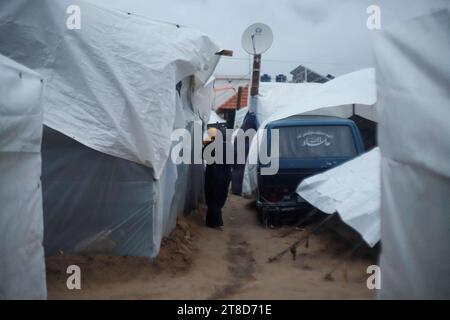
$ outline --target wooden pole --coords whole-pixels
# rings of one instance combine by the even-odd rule
[[[302,236],[300,239],[295,242],[288,248],[282,251],[276,255],[268,259],[268,262],[271,263],[277,260],[282,257],[285,253],[291,252],[293,256],[294,261],[295,260],[296,252],[296,248],[301,244],[304,242],[308,242],[310,236],[314,234],[331,220],[335,217],[335,214],[331,214],[320,222],[320,223],[312,228],[307,234]]]
[[[236,110],[239,110],[241,106],[241,102],[242,94],[243,87],[241,86],[239,86],[238,89],[237,97],[237,101]]]
[[[251,96],[253,97],[258,95],[259,91],[260,74],[261,62],[261,54],[256,54],[254,55],[253,66],[252,78],[251,91]]]

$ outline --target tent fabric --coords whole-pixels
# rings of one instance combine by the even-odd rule
[[[380,241],[380,218],[379,214],[380,204],[380,156],[379,147],[372,150],[358,157],[339,166],[322,173],[303,180],[296,190],[298,194],[312,205],[327,214],[332,214],[337,212],[343,221],[358,232],[366,242],[372,247]]]
[[[207,82],[202,85],[197,87],[194,92],[192,96],[192,102],[198,112],[199,117],[203,123],[207,123],[211,116],[211,112],[213,111],[214,91],[214,86],[213,88],[215,78],[212,74]]]
[[[45,109],[44,124],[95,150],[153,168],[155,179],[160,178],[169,155],[171,145],[170,136],[176,116],[175,85],[188,76],[195,76],[195,89],[208,80],[220,57],[214,54],[221,49],[206,35],[187,27],[156,21],[132,14],[101,7],[87,1],[71,0],[51,1],[4,0],[0,4],[0,52],[9,57],[39,72],[45,77],[47,85],[43,103]],[[69,30],[65,22],[70,16],[65,12],[70,5],[78,5],[81,10],[81,29]],[[204,110],[194,110],[196,114],[203,114]]]
[[[381,153],[381,238],[382,242],[381,265],[381,290],[378,298],[387,299],[450,299],[450,293],[450,143],[450,65],[447,60],[450,50],[450,7],[431,14],[419,17],[398,25],[387,28],[378,33],[375,38],[375,50],[377,75],[379,126],[379,141]]]
[[[374,121],[376,115],[371,106],[376,102],[375,77],[375,69],[369,68],[343,75],[323,84],[317,83],[262,83],[257,100],[257,117],[260,124],[286,118],[293,115],[304,114],[311,112],[316,115],[327,115],[336,116],[347,118],[353,115],[353,104],[355,104],[355,114]],[[339,107],[334,109],[330,107]]]
[[[262,82],[260,85],[259,94],[257,100],[257,106],[256,115],[259,123],[262,123],[276,113],[298,102],[303,101],[308,94],[322,85],[318,83],[280,83]]]
[[[154,251],[152,246],[153,224],[152,214],[156,201],[156,186],[153,180],[152,169],[139,164],[105,154],[89,148],[51,128],[45,126],[42,147],[43,168],[42,179],[44,206],[45,250],[47,255],[53,255],[61,251],[65,253],[105,253],[121,255],[149,255]]]
[[[152,168],[127,160],[105,154],[85,146],[53,129],[45,126],[42,149],[43,159],[43,171],[42,175],[44,200],[45,246],[46,255],[53,255],[59,252],[85,254],[105,254],[135,256],[154,258],[159,252],[162,238],[170,233],[175,226],[178,215],[197,207],[203,188],[201,181],[204,169],[185,164],[176,165],[173,161],[167,161],[159,181],[154,179]],[[202,121],[194,114],[189,99],[190,78],[183,80],[180,94],[176,93],[176,119],[173,129],[185,128],[192,133],[195,122],[202,127]],[[197,180],[193,181],[193,171]]]
[[[227,122],[214,111],[212,109],[208,122],[208,124],[216,124],[217,122],[222,123],[223,123]]]
[[[261,117],[262,113],[259,114],[259,119],[260,125],[256,136],[251,143],[249,154],[245,168],[243,183],[243,196],[253,196],[257,186],[257,164],[259,146],[264,137],[264,129],[268,123],[277,120],[300,114],[325,115],[335,116],[347,118],[353,115],[353,105],[359,106],[361,111],[356,113],[360,115],[374,120],[373,111],[373,106],[376,102],[375,73],[374,69],[363,69],[336,78],[324,84],[317,84],[305,87],[300,84],[297,95],[294,84],[278,84],[268,88],[275,88],[279,93],[281,104],[270,105],[274,101],[279,101],[274,97],[264,100],[261,108],[266,117]],[[282,90],[283,86],[293,90]],[[260,107],[258,96],[258,111]],[[273,109],[273,112],[264,110]],[[267,101],[267,105],[263,104]]]
[[[42,244],[43,236],[42,196],[40,179],[41,167],[41,157],[40,153],[41,145],[43,113],[41,102],[43,87],[40,75],[9,59],[0,55],[0,205],[0,299],[46,299],[46,289],[44,252]]]
[[[243,123],[248,111],[248,108],[246,107],[238,110],[236,110],[235,121],[233,128],[236,130],[237,129],[242,128],[240,127],[244,124]]]
[[[202,125],[210,110],[192,102],[195,90],[202,87],[214,70],[219,58],[216,53],[220,49],[208,36],[187,27],[155,21],[136,15],[104,8],[85,1],[7,1],[0,2],[0,51],[39,71],[46,78],[47,86],[43,101],[44,110],[43,177],[45,240],[45,252],[50,255],[56,252],[97,253],[154,257],[158,254],[162,238],[175,227],[177,215],[186,210],[195,208],[202,193],[203,166],[178,165],[168,160],[172,146],[171,135],[174,129],[185,128],[192,131],[195,125]],[[69,5],[78,5],[81,10],[81,30],[69,30],[65,23],[69,15],[65,12]]]

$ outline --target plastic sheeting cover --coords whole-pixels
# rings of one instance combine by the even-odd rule
[[[232,128],[237,129],[241,128],[242,125],[245,117],[248,111],[248,110],[247,106],[246,108],[243,108],[236,111],[234,127]]]
[[[42,197],[40,181],[41,165],[41,158],[40,154],[42,131],[42,117],[41,96],[43,88],[40,75],[0,55],[0,205],[0,299],[46,299],[44,252],[42,245],[43,235]]]
[[[212,110],[208,121],[208,124],[216,124],[217,122],[222,123],[226,122],[223,118],[219,116],[216,112]]]
[[[153,167],[155,179],[160,177],[168,157],[171,144],[170,136],[175,120],[175,85],[187,76],[196,75],[197,82],[206,82],[218,62],[219,56],[214,54],[220,49],[208,36],[192,29],[172,24],[159,22],[124,12],[107,9],[85,1],[73,0],[46,0],[38,1],[16,0],[5,0],[0,2],[0,52],[41,73],[47,80],[46,93],[43,102],[45,109],[45,124],[93,149],[110,155]],[[70,17],[66,12],[69,5],[78,5],[81,11],[81,28],[73,30],[67,29],[66,20]]]
[[[336,78],[323,84],[317,83],[262,83],[260,89],[260,93],[257,100],[257,117],[260,124],[289,117],[289,116],[311,112],[316,115],[327,115],[336,116],[347,118],[353,115],[353,104],[355,104],[355,114],[361,116],[370,120],[375,121],[376,114],[371,106],[376,102],[375,77],[375,73],[374,69],[363,69]]]
[[[372,114],[372,107],[376,101],[375,74],[374,69],[363,69],[336,78],[324,84],[316,85],[306,88],[311,89],[308,94],[300,84],[299,88],[300,92],[305,92],[305,95],[296,95],[292,92],[289,99],[283,99],[283,105],[279,105],[279,110],[275,110],[270,116],[261,123],[256,136],[251,143],[248,159],[245,169],[243,183],[243,195],[248,196],[252,196],[257,187],[257,168],[256,164],[258,156],[258,146],[263,140],[264,128],[270,122],[281,119],[300,114],[331,115],[342,117],[350,117],[352,114],[352,104],[364,105],[366,109],[360,114]],[[283,84],[278,84],[272,88],[282,88]],[[293,84],[289,84],[289,88],[295,88]],[[262,108],[270,109],[270,105]]]
[[[323,85],[319,83],[266,83],[264,82],[260,84],[259,94],[257,100],[257,108],[256,115],[259,123],[262,123],[268,119],[273,115],[305,99],[305,96],[309,95],[315,89]]]
[[[198,115],[203,123],[207,123],[211,115],[211,111],[213,110],[214,92],[213,84],[215,79],[212,75],[207,82],[201,86],[197,87],[192,96],[192,103],[198,111]]]
[[[162,238],[170,233],[176,225],[177,216],[185,211],[194,209],[198,203],[202,188],[203,166],[199,167],[186,164],[176,165],[173,161],[168,161],[159,180],[153,178],[152,169],[137,163],[105,154],[92,149],[50,128],[45,127],[42,151],[43,157],[43,190],[44,198],[45,248],[47,256],[54,254],[61,250],[66,253],[103,254],[154,257],[158,254]],[[189,101],[190,77],[183,80],[180,95],[176,92],[176,120],[173,129],[186,128],[192,133],[194,122],[202,126],[200,119],[193,112]]]
[[[383,29],[375,38],[379,121],[379,142],[381,153],[381,238],[382,243],[381,266],[381,289],[379,297],[385,299],[450,299],[450,92],[450,65],[448,57],[450,50],[450,7],[429,15],[419,17],[398,25]]]
[[[369,152],[330,170],[303,180],[297,189],[297,193],[303,198],[315,207],[324,212],[330,214],[337,212],[345,223],[357,231],[370,246],[373,246],[380,241],[380,218],[379,214],[380,202],[380,157],[379,148],[375,148]]]
[[[136,256],[151,256],[158,251],[158,243],[163,229],[155,227],[157,213],[155,209],[157,200],[157,183],[153,180],[152,169],[136,163],[108,155],[89,148],[51,128],[45,127],[42,146],[42,155],[43,163],[42,178],[44,213],[44,242],[46,255],[54,255],[61,251],[65,253],[108,254]]]

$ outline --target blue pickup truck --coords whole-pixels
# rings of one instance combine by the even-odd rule
[[[303,179],[327,170],[353,158],[364,152],[364,147],[359,129],[353,121],[348,119],[326,116],[303,116],[294,116],[284,119],[271,122],[266,126],[267,136],[263,143],[267,143],[269,154],[273,151],[270,144],[272,129],[279,129],[279,171],[274,175],[261,175],[262,164],[258,164],[258,182],[257,205],[260,217],[266,226],[272,225],[277,218],[279,214],[304,208],[312,207],[296,193],[296,189]]]

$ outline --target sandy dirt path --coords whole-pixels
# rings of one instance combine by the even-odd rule
[[[264,229],[258,222],[255,210],[249,207],[250,201],[236,196],[230,196],[224,209],[225,230],[220,231],[203,227],[203,209],[181,220],[169,239],[165,240],[160,256],[153,263],[143,258],[100,256],[71,256],[63,255],[47,258],[47,271],[48,293],[50,299],[373,299],[375,294],[366,287],[366,269],[368,265],[375,264],[375,260],[361,250],[356,253],[336,270],[331,281],[325,280],[325,276],[352,247],[327,229],[309,239],[308,246],[300,245],[295,262],[288,253],[278,261],[267,264],[267,259],[284,249],[308,231],[304,229],[295,229],[287,226],[274,229]],[[82,272],[82,290],[67,290],[65,269],[71,264],[80,265]],[[290,235],[281,237],[288,230],[295,230]]]

